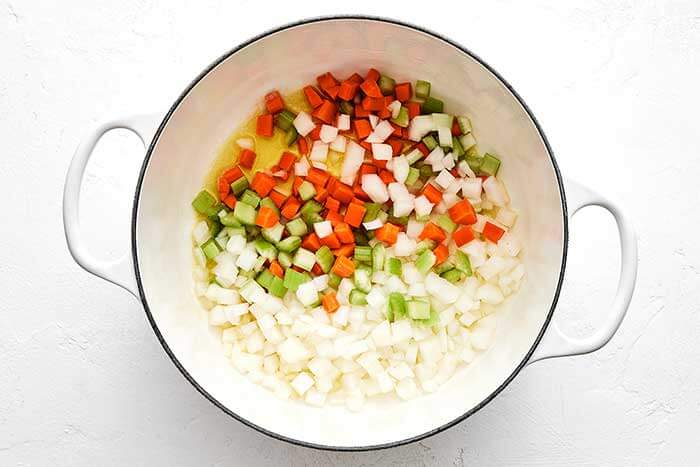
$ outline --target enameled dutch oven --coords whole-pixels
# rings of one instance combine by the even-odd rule
[[[228,52],[200,74],[174,103],[165,116],[140,116],[114,120],[94,128],[76,152],[68,173],[64,196],[64,223],[68,246],[75,260],[85,269],[128,290],[141,300],[155,333],[173,362],[192,385],[214,404],[239,421],[273,437],[306,446],[342,450],[364,450],[394,446],[422,439],[464,420],[494,398],[526,365],[546,358],[582,354],[596,350],[608,342],[621,323],[631,298],[636,276],[636,240],[629,223],[614,204],[561,176],[546,137],[526,105],[502,77],[467,49],[439,35],[397,21],[365,17],[331,17],[303,21],[262,34]],[[193,293],[191,237],[194,215],[189,206],[221,144],[268,90],[294,91],[327,70],[343,77],[370,64],[400,80],[428,79],[456,113],[476,116],[473,122],[482,149],[502,156],[501,176],[507,184],[514,206],[520,213],[515,233],[522,239],[526,278],[519,292],[498,313],[501,322],[493,346],[468,367],[462,369],[436,392],[410,401],[368,402],[359,414],[334,405],[318,409],[296,401],[282,400],[238,374],[223,355],[221,344]],[[572,339],[551,323],[565,270],[569,219],[580,207],[600,205],[613,214],[620,232],[622,267],[617,293],[604,326],[587,339]],[[104,263],[87,254],[79,229],[78,202],[83,173],[94,147],[103,134],[113,128],[127,128],[137,133],[148,148],[138,179],[132,210],[132,252],[117,262]]]

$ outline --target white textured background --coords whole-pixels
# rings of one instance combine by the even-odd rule
[[[353,454],[319,452],[277,442],[234,422],[204,399],[181,376],[160,347],[138,302],[125,292],[85,273],[71,260],[64,243],[60,212],[63,181],[71,155],[87,128],[102,119],[142,111],[165,111],[184,86],[217,56],[242,41],[271,27],[307,16],[340,12],[332,2],[285,2],[277,9],[268,1],[56,1],[0,0],[0,203],[4,213],[0,233],[0,465],[417,465],[536,464],[679,465],[700,463],[697,426],[700,419],[700,286],[698,110],[700,103],[700,4],[693,1],[601,1],[597,2],[521,1],[458,2],[460,9],[438,0],[411,7],[406,3],[355,1],[351,12],[394,16],[438,31],[469,47],[504,75],[530,105],[546,131],[563,172],[622,203],[639,231],[640,267],[637,292],[623,327],[607,347],[593,355],[540,363],[525,370],[503,394],[465,423],[420,443],[384,451]],[[583,336],[600,322],[613,292],[618,270],[618,245],[610,216],[590,208],[574,219],[567,280],[556,318],[569,332]],[[130,199],[143,150],[135,137],[117,131],[102,139],[87,177],[83,215],[95,252],[112,257],[127,249]]]

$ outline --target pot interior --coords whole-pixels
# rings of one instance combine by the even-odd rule
[[[565,220],[557,175],[543,138],[525,109],[501,81],[474,58],[449,43],[410,27],[378,20],[348,18],[323,20],[293,26],[264,36],[239,49],[215,66],[184,95],[163,127],[147,163],[137,198],[136,239],[137,265],[147,307],[172,354],[196,383],[223,407],[263,429],[300,442],[344,448],[371,446],[401,441],[438,429],[479,406],[501,387],[524,360],[542,330],[556,294],[563,261]],[[434,94],[445,99],[448,110],[471,116],[481,150],[495,153],[503,159],[501,172],[519,216],[515,231],[522,241],[526,278],[519,292],[490,318],[499,326],[494,346],[434,393],[408,402],[389,399],[370,401],[359,414],[340,407],[313,408],[299,402],[284,401],[238,374],[224,357],[217,332],[208,327],[205,313],[193,294],[191,229],[195,218],[189,206],[222,143],[260,102],[263,94],[275,88],[285,92],[297,89],[327,70],[340,77],[373,66],[400,81],[430,80]]]

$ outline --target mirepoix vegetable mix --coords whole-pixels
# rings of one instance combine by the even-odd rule
[[[221,328],[225,353],[240,372],[284,398],[301,398],[311,405],[344,404],[351,410],[359,410],[367,397],[391,392],[406,400],[434,390],[491,344],[496,335],[494,308],[517,290],[524,275],[518,239],[511,231],[517,217],[499,173],[502,164],[498,155],[480,150],[469,116],[451,114],[438,88],[420,77],[410,83],[371,68],[363,75],[356,73],[342,80],[327,72],[301,91],[283,96],[273,89],[262,98],[262,109],[235,134],[222,161],[215,166],[215,179],[191,201],[198,218],[193,230],[196,292],[208,311],[210,324]]]

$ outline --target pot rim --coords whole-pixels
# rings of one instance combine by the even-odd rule
[[[185,378],[198,392],[226,414],[247,426],[272,438],[302,447],[341,452],[356,452],[378,450],[401,446],[422,440],[444,431],[463,421],[481,409],[505,389],[527,364],[531,356],[541,341],[550,323],[560,295],[565,271],[568,247],[568,215],[563,180],[548,140],[534,114],[514,88],[494,69],[477,55],[458,43],[437,33],[417,25],[386,17],[367,15],[331,15],[306,18],[268,30],[247,40],[226,52],[204,69],[181,93],[165,115],[150,143],[139,174],[135,190],[131,226],[132,248],[132,257],[139,295],[147,317],[153,330],[166,353]],[[285,436],[262,427],[239,415],[226,407],[215,398],[192,377],[173,353],[160,331],[151,312],[144,290],[139,267],[136,229],[141,188],[155,145],[171,117],[191,90],[215,68],[225,60],[242,49],[272,34],[303,25],[338,20],[372,21],[409,28],[445,42],[476,61],[496,77],[509,91],[524,109],[535,126],[547,150],[557,181],[560,195],[563,218],[563,245],[560,271],[554,296],[544,323],[532,345],[522,360],[507,378],[487,397],[469,410],[450,421],[436,428],[412,437],[386,443],[360,446],[336,446],[313,443]]]

